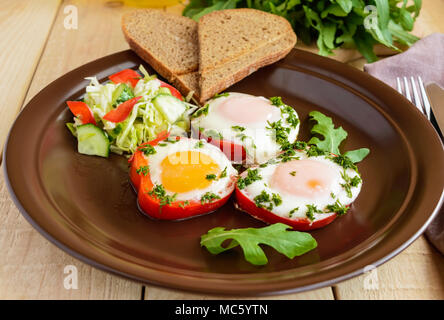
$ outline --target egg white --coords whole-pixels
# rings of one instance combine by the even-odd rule
[[[211,180],[211,184],[207,188],[194,190],[184,193],[179,193],[175,196],[177,200],[187,200],[191,201],[195,200],[199,201],[205,193],[210,192],[215,194],[222,198],[233,192],[235,178],[238,173],[236,169],[234,169],[229,160],[221,150],[217,147],[208,143],[204,140],[191,139],[187,138],[182,138],[178,141],[173,143],[161,141],[160,144],[155,146],[156,153],[147,156],[149,164],[150,179],[154,185],[158,185],[162,184],[161,178],[162,170],[160,164],[166,157],[177,152],[190,151],[197,151],[210,157],[219,166],[221,173],[226,166],[227,177]],[[203,141],[201,147],[196,147],[199,141]],[[167,190],[166,191],[169,196],[175,194]],[[161,145],[166,144],[165,147]]]
[[[318,209],[323,210],[329,205],[333,205],[338,201],[343,205],[349,205],[356,199],[360,192],[362,185],[362,181],[355,187],[351,187],[351,197],[348,196],[346,190],[341,184],[346,184],[341,174],[345,172],[350,178],[360,175],[358,171],[350,168],[345,169],[324,155],[320,156],[309,157],[305,151],[301,150],[296,152],[295,156],[300,160],[307,159],[324,163],[335,171],[335,177],[331,184],[331,188],[326,196],[310,199],[289,194],[270,187],[270,183],[274,172],[279,165],[280,161],[278,160],[273,164],[269,164],[265,167],[255,167],[250,169],[258,169],[258,173],[263,179],[257,180],[240,191],[248,198],[254,202],[254,198],[260,194],[264,190],[270,195],[274,193],[280,195],[282,202],[279,206],[274,205],[271,212],[281,217],[295,220],[307,217],[308,205],[315,205]],[[314,221],[325,218],[334,214],[332,211],[327,213],[314,213]],[[240,175],[244,178],[247,174],[247,170]],[[295,208],[299,208],[291,213]]]
[[[276,141],[269,129],[265,128],[269,126],[266,122],[261,122],[246,124],[235,122],[222,116],[216,112],[217,108],[228,98],[235,97],[252,96],[247,94],[231,92],[226,93],[226,95],[211,99],[208,103],[208,113],[192,120],[191,124],[193,136],[200,131],[203,135],[208,136],[205,132],[209,130],[214,130],[219,133],[221,133],[224,140],[233,142],[235,144],[243,146],[247,154],[246,164],[250,165],[262,163],[276,156],[280,151],[280,146]],[[289,116],[281,112],[276,121],[281,119],[282,126],[290,129],[288,136],[288,140],[291,144],[296,140],[299,130],[299,124],[294,128],[284,120]],[[234,130],[231,126],[240,126],[246,129],[241,132]],[[240,133],[248,137],[247,139],[242,139]],[[266,101],[270,101],[263,97],[256,97]],[[293,110],[296,116],[298,117],[297,113]]]

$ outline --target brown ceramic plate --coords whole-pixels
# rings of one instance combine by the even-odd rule
[[[139,213],[135,195],[128,181],[126,158],[112,154],[109,159],[81,155],[76,152],[76,142],[64,125],[72,117],[64,102],[81,97],[87,83],[83,77],[94,75],[100,80],[122,69],[137,67],[142,61],[130,51],[120,52],[97,60],[72,71],[50,84],[32,99],[18,117],[10,132],[4,155],[5,170],[10,192],[21,212],[35,228],[51,241],[72,255],[96,267],[140,281],[177,288],[203,292],[252,295],[306,290],[332,284],[359,274],[386,261],[405,248],[424,231],[441,204],[444,181],[444,153],[440,140],[432,127],[412,105],[394,90],[368,75],[338,62],[295,49],[282,61],[258,71],[234,86],[230,90],[265,96],[282,96],[285,102],[295,107],[302,120],[302,139],[307,139],[309,126],[307,115],[310,110],[319,110],[333,117],[335,124],[343,126],[349,135],[343,150],[368,147],[372,152],[359,166],[364,181],[362,190],[349,213],[326,227],[312,232],[318,243],[317,249],[297,258],[290,260],[271,249],[265,248],[270,263],[262,267],[256,267],[244,261],[241,250],[213,256],[199,245],[200,236],[215,226],[230,228],[264,226],[260,222],[234,209],[232,202],[212,214],[180,222],[153,221]]]

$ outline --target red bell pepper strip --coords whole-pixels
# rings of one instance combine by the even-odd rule
[[[86,103],[81,101],[67,101],[67,104],[72,113],[78,118],[79,118],[83,125],[84,124],[88,124],[90,123],[96,125],[96,121],[95,120],[92,112]]]
[[[161,80],[159,80],[161,84],[160,87],[164,87],[169,89],[172,95],[180,100],[184,100],[182,95],[181,94],[177,89]]]
[[[138,82],[141,78],[141,76],[135,71],[131,69],[125,69],[121,71],[114,74],[110,76],[109,77],[110,80],[115,83],[130,83],[133,88],[135,87]]]
[[[307,218],[303,218],[293,219],[282,217],[264,208],[258,208],[253,201],[243,194],[241,190],[236,186],[235,192],[237,205],[238,205],[240,209],[246,212],[257,219],[265,222],[271,224],[278,223],[280,222],[292,227],[294,230],[301,231],[305,231],[317,229],[325,226],[331,223],[338,215],[335,213],[328,215],[324,218],[316,220],[312,222]]]
[[[128,117],[137,101],[141,99],[143,97],[139,96],[134,98],[133,98],[124,102],[119,105],[114,109],[108,112],[103,118],[104,119],[111,122],[118,123],[123,121]]]

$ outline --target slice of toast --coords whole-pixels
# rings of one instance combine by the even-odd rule
[[[189,18],[177,15],[166,13],[160,10],[152,9],[139,9],[123,15],[122,20],[122,28],[124,36],[130,47],[134,51],[163,77],[179,89],[180,92],[186,96],[191,91],[195,92],[194,98],[198,98],[198,79],[197,81],[198,60],[197,22]]]
[[[229,10],[216,11],[203,16],[200,20],[198,25],[200,90],[200,101],[203,102],[262,67],[275,62],[286,56],[296,43],[296,36],[289,22],[282,17],[253,9],[227,9]]]

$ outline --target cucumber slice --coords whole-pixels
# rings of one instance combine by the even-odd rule
[[[126,84],[122,83],[120,84],[119,84],[115,90],[112,95],[112,104],[114,107],[132,98],[134,98],[134,95],[132,89]]]
[[[92,124],[85,124],[77,127],[78,151],[79,153],[89,155],[94,155],[104,157],[108,157],[109,153],[110,144],[109,140],[103,131],[99,128]]]
[[[74,127],[74,123],[66,123],[66,125],[69,130],[74,137],[77,137],[76,128]]]
[[[170,90],[168,88],[164,87],[160,87],[159,90],[159,94],[161,94],[172,95]]]
[[[183,114],[186,110],[186,105],[182,101],[171,95],[163,94],[159,94],[152,100],[153,104],[170,123],[173,123],[180,119]]]

